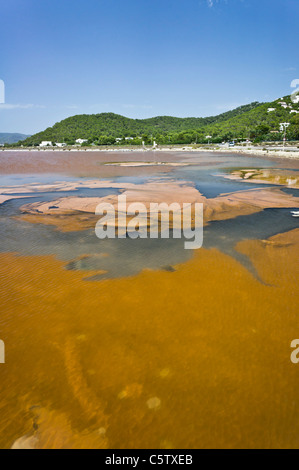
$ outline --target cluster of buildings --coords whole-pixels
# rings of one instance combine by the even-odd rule
[[[53,142],[51,141],[43,141],[38,145],[41,147],[50,147],[54,146]],[[88,141],[89,140],[80,138],[75,140],[76,145],[81,145],[88,142]],[[58,147],[63,147],[67,146],[67,144],[63,142],[55,142],[55,146]],[[116,138],[115,141],[116,143],[120,143],[123,139],[124,138]],[[125,140],[128,141],[134,140],[134,138],[132,137],[125,137]]]
[[[134,140],[134,138],[132,137],[125,137],[126,142],[127,141]],[[123,139],[124,138],[116,138],[115,141],[117,143],[121,142]]]
[[[290,113],[299,113],[299,111],[298,111],[294,109],[293,108],[291,104],[289,105],[284,101],[278,101],[278,105],[279,105],[285,109],[290,109]],[[268,109],[268,113],[276,111],[277,108],[269,107]]]
[[[52,141],[43,141],[38,145],[41,147],[49,147],[53,146],[53,145]],[[74,142],[76,142],[76,144],[80,145],[87,142],[87,139],[78,139]],[[55,146],[60,147],[65,147],[67,144],[63,142],[61,143],[57,142],[56,141]]]

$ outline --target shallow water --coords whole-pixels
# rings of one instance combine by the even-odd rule
[[[39,224],[34,224],[13,218],[18,214],[18,207],[27,202],[56,199],[58,193],[42,193],[36,198],[8,201],[0,207],[1,241],[0,252],[17,252],[27,255],[38,255],[53,254],[60,260],[69,261],[66,265],[66,269],[77,269],[91,271],[104,270],[105,272],[90,279],[103,279],[113,277],[130,276],[138,273],[143,269],[159,269],[181,263],[188,260],[192,255],[192,251],[184,248],[184,238],[178,239],[130,239],[110,239],[98,240],[93,229],[76,232],[61,232],[50,226]],[[291,216],[291,209],[267,209],[258,213],[222,221],[212,221],[203,229],[203,248],[215,248],[237,259],[249,269],[252,269],[249,260],[239,254],[235,249],[238,242],[247,239],[264,239],[282,232],[291,230],[299,226],[299,219]],[[84,196],[91,193],[103,196],[107,194],[111,194],[114,190],[87,190]]]
[[[298,233],[299,219],[291,216],[290,209],[267,209],[254,214],[221,221],[214,221],[204,226],[204,247],[194,252],[183,248],[183,239],[98,240],[92,229],[62,233],[51,226],[26,222],[15,217],[23,204],[35,201],[52,201],[60,197],[75,195],[86,196],[118,194],[117,190],[108,187],[100,190],[82,189],[70,192],[47,192],[0,204],[0,337],[6,345],[6,364],[0,364],[0,447],[10,447],[18,438],[17,445],[25,447],[33,436],[35,446],[42,448],[245,448],[298,447],[299,422],[298,367],[290,362],[290,341],[298,336],[298,258],[299,252]],[[207,197],[266,185],[250,184],[223,179],[219,174],[240,167],[275,167],[274,161],[236,156],[196,156],[190,167],[181,167],[165,173],[156,173],[154,168],[140,177],[133,168],[132,174],[118,175],[108,180],[139,183],[154,179],[189,181]],[[78,181],[77,175],[52,174],[0,176],[0,185]],[[284,189],[286,193],[298,196],[298,190]]]
[[[96,270],[104,270],[104,273],[89,277],[91,280],[133,275],[144,269],[158,269],[177,264],[188,260],[193,253],[184,249],[184,240],[180,239],[152,239],[98,240],[93,230],[67,233],[63,233],[50,226],[29,223],[21,220],[17,220],[13,217],[19,214],[19,208],[26,203],[37,201],[52,201],[59,197],[78,196],[95,196],[100,197],[112,194],[119,194],[120,190],[109,187],[109,178],[105,189],[80,188],[73,191],[38,192],[34,198],[31,192],[27,195],[32,197],[26,199],[26,195],[17,191],[11,195],[21,195],[22,199],[8,201],[0,206],[1,227],[0,231],[1,241],[0,252],[18,252],[29,255],[54,254],[58,259],[70,262],[66,265],[66,269]],[[221,194],[256,188],[274,187],[273,185],[249,183],[227,179],[222,176],[228,173],[232,168],[243,167],[257,168],[274,166],[269,160],[236,156],[222,156],[219,164],[219,156],[208,155],[200,165],[193,165],[175,168],[172,172],[157,175],[153,166],[151,175],[143,176],[127,176],[117,177],[111,180],[120,183],[144,184],[148,181],[164,180],[166,185],[168,180],[187,181],[207,198],[217,197]],[[252,271],[252,267],[248,259],[236,252],[235,245],[241,240],[255,238],[265,238],[298,227],[299,220],[294,218],[287,209],[264,210],[260,213],[229,220],[213,222],[204,228],[204,248],[213,247],[237,259]],[[0,186],[34,183],[52,184],[60,181],[77,182],[86,180],[86,178],[54,174],[22,175],[0,175]],[[283,189],[286,193],[297,195],[299,190]]]

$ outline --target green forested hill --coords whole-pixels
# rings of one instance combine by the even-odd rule
[[[23,145],[38,145],[41,141],[64,142],[72,145],[77,138],[88,139],[88,143],[95,143],[101,145],[114,144],[116,138],[123,138],[125,143],[125,137],[133,137],[134,140],[126,141],[132,144],[140,144],[142,139],[147,143],[154,139],[159,143],[182,143],[205,142],[207,134],[212,136],[211,140],[215,142],[224,140],[249,138],[257,140],[271,140],[280,139],[279,126],[280,122],[290,122],[287,135],[289,139],[299,139],[299,104],[292,103],[289,95],[270,103],[260,103],[256,102],[246,105],[216,116],[201,118],[179,118],[168,116],[160,116],[147,119],[133,119],[111,113],[106,113],[90,115],[78,115],[70,117],[41,132],[34,135],[22,142]],[[268,110],[274,108],[273,112]]]
[[[115,138],[128,136],[133,137],[145,134],[153,134],[153,136],[162,133],[180,132],[192,129],[202,128],[206,125],[223,121],[232,118],[252,109],[260,104],[256,102],[216,116],[204,118],[179,118],[168,116],[160,116],[147,119],[133,119],[112,113],[105,113],[89,115],[76,115],[63,120],[53,126],[28,138],[25,143],[40,143],[40,141],[54,141],[59,142],[71,140],[72,141],[78,138],[97,140],[100,136],[111,136]]]

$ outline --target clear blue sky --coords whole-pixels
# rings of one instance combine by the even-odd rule
[[[252,101],[268,101],[291,93],[290,81],[299,77],[298,44],[299,0],[81,0],[0,0],[0,79],[5,80],[6,90],[5,104],[0,104],[0,132],[35,133],[70,115],[88,113],[115,112],[129,117],[144,118],[158,115],[195,116],[213,115]]]

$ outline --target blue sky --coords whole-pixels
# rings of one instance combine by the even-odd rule
[[[141,118],[159,115],[190,116],[204,116],[217,114],[252,101],[269,101],[292,92],[290,81],[299,77],[298,42],[299,0],[53,0],[0,0],[0,77],[5,83],[5,103],[0,105],[0,132],[35,133],[73,114],[113,112],[130,117]]]

